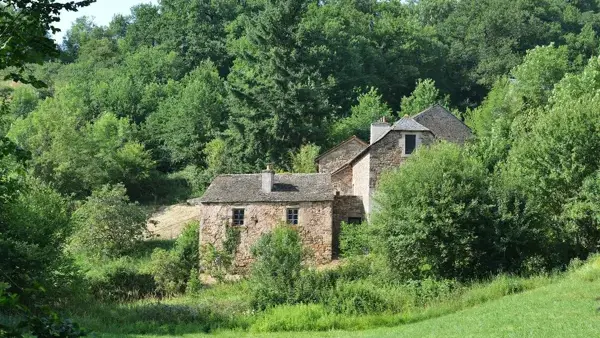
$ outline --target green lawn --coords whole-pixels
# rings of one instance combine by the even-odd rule
[[[443,316],[400,326],[362,331],[296,332],[282,332],[266,334],[254,334],[243,332],[221,332],[213,334],[188,334],[183,337],[205,337],[209,336],[224,337],[369,337],[596,337],[600,336],[600,314],[597,310],[600,304],[597,299],[600,295],[600,260],[596,259],[582,268],[551,284],[526,292],[505,297]],[[127,337],[167,337],[159,336],[128,335]],[[106,335],[106,337],[119,337],[115,335]]]

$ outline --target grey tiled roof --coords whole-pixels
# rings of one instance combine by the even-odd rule
[[[325,152],[321,154],[316,158],[315,157],[315,162],[317,162],[322,158],[334,151],[347,144],[351,142],[355,142],[359,144],[360,144],[366,148],[369,144],[359,138],[355,135],[354,135],[329,149]]]
[[[261,188],[261,174],[242,174],[238,175],[221,175],[215,178],[202,197],[198,201],[202,203],[226,203],[249,202],[293,202],[316,201],[329,201],[334,199],[333,192],[334,190],[331,181],[330,174],[275,174],[272,192],[268,193],[263,192]]]
[[[450,112],[441,106],[436,104],[413,117],[414,120],[420,124],[426,127],[434,134],[436,138],[452,142],[461,144],[471,137],[472,133],[469,127],[467,126]]]
[[[405,116],[396,122],[395,122],[391,129],[393,130],[404,131],[429,131],[429,129],[415,121],[414,119],[407,116]]]

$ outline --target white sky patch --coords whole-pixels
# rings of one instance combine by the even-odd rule
[[[116,14],[121,14],[126,15],[130,14],[130,10],[133,6],[144,3],[150,3],[157,4],[159,0],[98,0],[89,6],[82,8],[77,12],[72,12],[62,11],[60,18],[62,20],[54,25],[62,31],[53,36],[55,40],[58,44],[61,44],[63,37],[77,18],[84,16],[92,17],[96,25],[103,26],[107,26]]]

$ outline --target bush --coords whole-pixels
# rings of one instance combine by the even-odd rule
[[[150,270],[158,289],[166,295],[174,295],[182,292],[185,288],[189,274],[189,271],[184,268],[182,263],[174,252],[168,251],[158,248],[153,251],[151,258],[151,266]]]
[[[361,224],[348,224],[343,221],[341,225],[340,242],[340,251],[343,257],[355,256],[368,254],[372,249],[370,241],[372,235],[369,230],[368,224],[365,222]]]
[[[14,286],[8,291],[20,294],[23,302],[27,302],[27,296],[23,294],[23,290],[35,287],[33,281],[44,285],[47,291],[43,296],[52,298],[54,302],[60,301],[62,297],[71,297],[73,285],[78,276],[70,258],[65,255],[64,246],[72,231],[69,213],[69,201],[41,181],[34,179],[27,179],[17,189],[14,197],[7,201],[3,199],[3,187],[10,179],[0,176],[0,281],[9,283]],[[0,162],[0,175],[5,167]]]
[[[128,301],[135,300],[157,295],[157,286],[152,275],[147,273],[141,273],[134,268],[123,263],[123,261],[116,261],[111,264],[105,265],[101,271],[95,271],[93,276],[90,276],[88,280],[90,287],[91,294],[97,299],[103,301]]]
[[[74,212],[73,219],[77,228],[73,243],[74,247],[79,251],[94,257],[116,257],[131,252],[143,238],[146,231],[146,222],[147,214],[139,205],[129,202],[125,187],[121,184],[113,185],[105,185],[99,190],[94,191],[90,197]]]
[[[214,245],[210,244],[204,244],[200,249],[200,267],[201,271],[207,273],[214,278],[221,282],[225,281],[225,277],[229,270],[232,264],[233,256],[229,254],[223,250],[218,250]]]
[[[172,250],[168,251],[161,248],[157,248],[152,252],[150,269],[159,290],[168,295],[174,295],[184,291],[190,278],[191,273],[195,271],[195,278],[198,279],[199,249],[199,222],[190,222],[186,226],[181,235],[178,237]]]
[[[467,279],[497,270],[494,252],[495,234],[493,230],[494,220],[491,210],[492,204],[487,190],[489,185],[486,171],[482,164],[457,145],[446,143],[441,143],[428,148],[419,149],[399,170],[392,171],[382,177],[375,197],[378,207],[372,217],[373,226],[376,228],[382,252],[387,259],[389,268],[402,280],[421,279],[432,277],[444,279]]]
[[[374,314],[387,312],[392,313],[400,313],[412,304],[412,297],[401,287],[390,286],[384,287],[379,286],[368,280],[360,280],[362,281],[344,282],[339,283],[332,291],[325,303],[327,308],[336,313],[352,315]]]
[[[298,232],[289,226],[281,225],[276,228],[273,232],[264,234],[260,239],[252,248],[252,254],[256,260],[253,265],[251,277],[252,285],[252,307],[259,309],[263,309],[280,304],[290,304],[295,302],[296,284],[301,277],[303,257],[305,253]]]

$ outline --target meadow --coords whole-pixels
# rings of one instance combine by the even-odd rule
[[[596,310],[600,293],[600,258],[593,258],[584,264],[575,264],[566,272],[525,278],[503,275],[467,286],[462,286],[424,301],[410,292],[390,294],[390,298],[401,298],[405,305],[403,311],[361,315],[351,315],[334,313],[321,304],[282,305],[263,311],[253,311],[249,305],[248,281],[221,284],[206,288],[197,294],[163,299],[147,299],[128,303],[106,304],[90,303],[74,311],[73,318],[87,329],[102,337],[153,337],[214,335],[220,337],[402,337],[466,337],[470,336],[503,337],[592,337],[600,330],[600,319]]]

